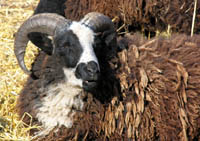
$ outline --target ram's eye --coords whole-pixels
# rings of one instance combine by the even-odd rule
[[[63,47],[67,47],[71,46],[71,43],[69,42],[65,42]]]
[[[100,38],[96,37],[95,36],[94,45],[93,43],[93,48],[97,48],[101,46],[102,45],[101,42],[102,42]]]

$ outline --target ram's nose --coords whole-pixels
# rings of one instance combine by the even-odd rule
[[[97,63],[93,61],[91,61],[86,65],[88,76],[88,81],[90,79],[94,80],[98,80],[99,75],[100,73],[99,68]]]
[[[97,86],[98,81],[100,76],[100,72],[99,67],[97,63],[93,61],[91,61],[87,63],[81,63],[77,66],[76,71],[75,73],[77,78],[80,79],[84,80],[83,81],[83,88],[86,88],[84,89],[89,90]]]

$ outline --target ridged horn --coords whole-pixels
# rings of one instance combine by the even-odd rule
[[[23,23],[17,32],[15,36],[14,47],[14,51],[20,67],[25,73],[30,75],[31,73],[27,68],[24,62],[24,57],[28,41],[29,41],[28,36],[28,34],[32,32],[36,32],[45,33],[51,36],[54,36],[54,34],[58,28],[62,28],[61,27],[69,24],[70,22],[70,21],[59,15],[52,13],[41,13],[43,14],[38,14],[31,17]]]
[[[80,20],[80,22],[88,26],[95,32],[100,32],[108,30],[115,32],[115,28],[113,23],[111,19],[109,17],[97,12],[92,12],[88,13],[88,14],[84,16],[84,18]]]

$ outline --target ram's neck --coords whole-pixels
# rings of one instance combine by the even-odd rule
[[[39,136],[48,134],[54,127],[59,126],[59,127],[63,125],[68,128],[72,127],[73,123],[73,118],[74,114],[78,111],[81,111],[83,107],[82,94],[82,89],[78,87],[73,87],[67,83],[58,83],[60,84],[56,84],[48,86],[47,91],[46,89],[44,93],[42,93],[43,97],[37,100],[37,103],[34,108],[37,112],[36,116],[38,119],[38,121],[42,123],[43,130],[37,134],[39,135]]]

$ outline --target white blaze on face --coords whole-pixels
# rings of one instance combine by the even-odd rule
[[[91,61],[93,61],[97,63],[99,68],[99,64],[93,48],[94,39],[94,35],[95,35],[93,31],[89,28],[82,24],[77,22],[73,22],[69,28],[69,29],[73,31],[73,33],[77,36],[82,47],[83,51],[80,58],[79,63],[78,61],[77,65],[81,63],[81,62],[83,63],[87,63]]]

